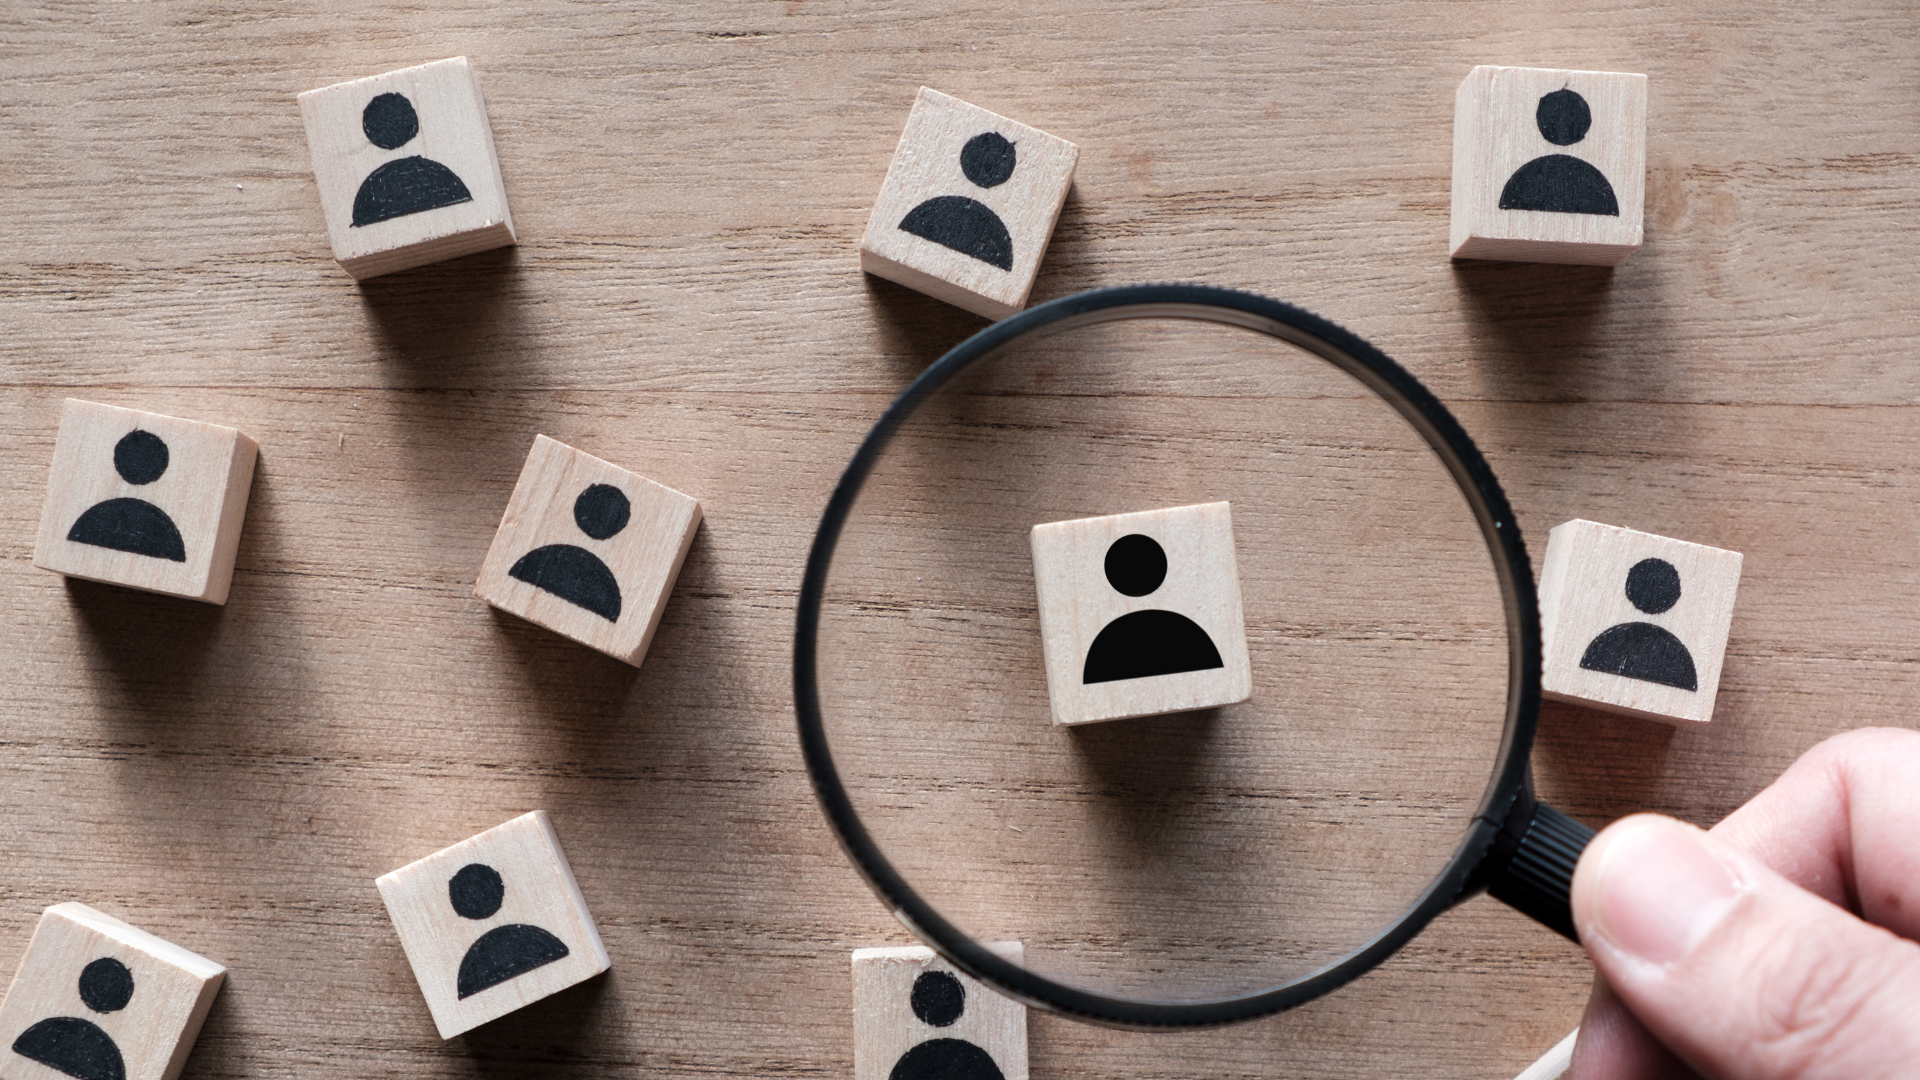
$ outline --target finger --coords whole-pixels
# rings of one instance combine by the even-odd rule
[[[1863,1080],[1909,1076],[1920,1057],[1920,1027],[1910,1022],[1920,1011],[1920,946],[1861,920],[1786,880],[1755,858],[1680,822],[1643,814],[1615,823],[1593,840],[1576,868],[1571,900],[1580,937],[1612,991],[1659,1040],[1702,1075],[1727,1080]]]
[[[1920,831],[1911,826],[1920,819],[1920,785],[1912,781],[1920,772],[1920,731],[1868,727],[1830,738],[1806,753],[1773,784],[1714,828],[1713,836],[1754,855],[1793,882],[1901,936],[1920,941]]]
[[[1611,991],[1603,978],[1596,977],[1591,995],[1582,1019],[1568,1080],[1698,1080],[1697,1075],[1652,1035]]]

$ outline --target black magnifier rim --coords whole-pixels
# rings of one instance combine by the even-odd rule
[[[1523,787],[1540,704],[1541,641],[1537,603],[1529,561],[1510,507],[1488,463],[1450,412],[1406,370],[1356,335],[1299,308],[1251,293],[1192,283],[1100,288],[1058,299],[1024,311],[972,335],[928,368],[891,403],[857,449],[829,500],[811,548],[799,597],[794,660],[795,703],[802,751],[812,785],[840,845],[874,891],[916,935],[964,972],[1031,1006],[1110,1026],[1138,1029],[1218,1026],[1290,1009],[1340,987],[1383,961],[1462,895]],[[1394,924],[1343,958],[1299,979],[1258,992],[1195,1002],[1146,1002],[1095,994],[1037,975],[986,950],[935,911],[898,873],[864,827],[834,766],[818,697],[818,631],[824,591],[838,539],[869,473],[899,428],[926,398],[964,370],[1032,331],[1138,318],[1179,318],[1228,324],[1268,334],[1312,352],[1361,381],[1395,408],[1443,460],[1479,522],[1500,583],[1508,625],[1509,687],[1505,731],[1493,775],[1467,834],[1444,870]]]

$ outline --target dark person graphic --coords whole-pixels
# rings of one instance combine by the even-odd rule
[[[155,505],[138,498],[122,497],[104,501],[86,510],[67,532],[69,541],[180,562],[186,559],[182,536],[171,518]],[[166,472],[171,457],[166,442],[153,433],[137,429],[118,440],[113,455],[115,469],[126,483],[139,486],[155,482]]]
[[[909,212],[899,225],[900,229],[1010,272],[1014,264],[1011,239],[1003,220],[985,205],[967,196],[947,195],[928,199]],[[994,188],[1010,179],[1016,164],[1016,145],[998,133],[986,132],[969,139],[960,152],[961,169],[968,180],[982,189]]]
[[[1225,667],[1219,651],[1208,634],[1195,621],[1172,611],[1146,609],[1120,616],[1104,627],[1094,639],[1084,664],[1083,683],[1092,684]],[[1130,534],[1115,541],[1108,549],[1104,564],[1105,576],[1114,589],[1127,596],[1139,597],[1151,594],[1161,586],[1167,574],[1167,557],[1161,545],[1143,534]]]
[[[622,606],[620,589],[609,567],[597,556],[578,546],[553,543],[536,549],[518,559],[508,571],[510,577],[524,581],[616,623]],[[631,505],[627,495],[612,485],[595,484],[584,489],[575,501],[574,520],[583,533],[596,540],[607,540],[622,531],[630,521]]]
[[[530,925],[510,924],[494,928],[477,939],[464,955],[457,976],[458,999],[463,999],[569,955],[569,948],[550,932]],[[488,918],[498,912],[504,900],[504,880],[493,867],[475,862],[460,869],[449,881],[449,897],[454,910],[464,918],[476,920]]]
[[[80,1080],[125,1080],[126,1073],[121,1050],[107,1033],[91,1021],[75,1017],[54,1017],[35,1022],[13,1042],[13,1052]],[[135,990],[131,971],[120,961],[104,956],[89,963],[80,974],[78,988],[82,1002],[95,1013],[106,1014],[125,1008]]]
[[[961,1039],[939,1038],[919,1043],[907,1051],[891,1070],[889,1080],[1004,1080],[1003,1074],[990,1055],[977,1045]],[[933,1027],[950,1027],[962,1017],[965,1007],[965,989],[955,975],[941,971],[929,971],[918,976],[911,990],[910,1005],[919,1019]]]
[[[1691,653],[1673,633],[1655,624],[1637,621],[1618,624],[1602,632],[1588,646],[1579,664],[1583,668],[1693,691],[1698,689],[1696,669]],[[1657,615],[1671,609],[1682,596],[1678,570],[1670,563],[1660,558],[1648,558],[1637,563],[1627,572],[1626,595],[1637,610]]]
[[[1588,162],[1566,154],[1551,154],[1529,161],[1513,174],[1503,189],[1499,203],[1501,209],[1616,216],[1620,215],[1615,193],[1604,173]],[[1554,145],[1565,146],[1580,142],[1587,134],[1593,120],[1586,99],[1570,89],[1558,89],[1539,98],[1535,120],[1541,135]]]
[[[352,226],[365,226],[437,208],[471,201],[472,195],[462,180],[445,165],[417,155],[386,162],[374,170],[362,183],[354,200]],[[419,118],[410,100],[402,94],[390,92],[378,95],[363,109],[363,130],[370,142],[384,150],[398,149],[419,133]]]

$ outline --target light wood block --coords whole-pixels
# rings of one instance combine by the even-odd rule
[[[1544,651],[1543,692],[1548,698],[1666,722],[1708,722],[1713,711],[1742,564],[1740,553],[1577,519],[1550,530],[1539,586]]]
[[[543,436],[537,436],[475,584],[475,595],[493,605],[633,665],[640,665],[703,515],[696,499]]]
[[[463,56],[304,92],[298,97],[335,260],[355,279],[364,279],[516,243],[516,239],[484,101],[476,73]]]
[[[960,973],[926,946],[911,946],[854,950],[852,960],[855,1033],[854,1080],[936,1080],[947,1077],[992,1078],[989,1062],[1004,1080],[1027,1080],[1026,1008]],[[987,948],[1017,963],[1024,957],[1020,942],[988,943]]]
[[[1066,725],[1197,709],[1243,702],[1251,696],[1251,678],[1229,503],[1221,502],[1036,525],[1030,537],[1053,722]]]
[[[67,902],[45,909],[0,1010],[0,1076],[8,1080],[170,1080],[179,1075],[227,971],[221,965],[80,903]]]
[[[34,566],[61,574],[218,604],[226,603],[257,457],[257,443],[231,428],[68,398],[63,409],[34,556]]]
[[[536,810],[382,876],[376,882],[441,1037],[448,1039],[606,971],[611,962],[546,813]]]
[[[1474,67],[1456,91],[1450,248],[1453,258],[1615,266],[1642,245],[1645,196],[1647,77],[1640,74],[1487,66]]]
[[[1023,309],[1068,191],[1078,155],[1077,145],[923,86],[911,112],[861,243],[862,269],[994,320]]]

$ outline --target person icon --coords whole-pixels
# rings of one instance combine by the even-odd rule
[[[991,1056],[977,1044],[958,1038],[937,1038],[918,1043],[903,1054],[890,1072],[889,1080],[1004,1080],[1004,1075]],[[917,977],[910,991],[910,1005],[915,1015],[926,1024],[938,1028],[950,1027],[963,1017],[965,1009],[965,988],[954,974],[943,971],[926,971]]]
[[[552,544],[535,549],[518,559],[508,571],[509,576],[539,588],[616,623],[622,608],[621,592],[613,573],[599,557],[580,547],[568,544]],[[621,490],[609,484],[594,484],[583,490],[574,503],[574,520],[583,533],[596,540],[606,540],[618,534],[629,524],[632,503]]]
[[[1194,620],[1169,610],[1145,609],[1124,614],[1104,626],[1090,645],[1083,669],[1083,683],[1091,684],[1219,668],[1225,665],[1212,638]],[[1144,534],[1135,533],[1121,537],[1108,547],[1103,568],[1110,586],[1124,595],[1135,597],[1149,596],[1161,586],[1167,574],[1167,556],[1159,543]]]
[[[1503,188],[1498,205],[1503,210],[1532,210],[1565,213],[1618,216],[1620,212],[1615,192],[1604,174],[1591,163],[1567,154],[1551,154],[1532,159],[1514,173]],[[1563,88],[1540,97],[1534,118],[1541,135],[1556,146],[1568,146],[1584,140],[1593,120],[1587,101],[1574,90]]]
[[[1665,628],[1647,622],[1633,621],[1612,626],[1593,639],[1580,660],[1579,667],[1692,691],[1699,689],[1696,668],[1692,655],[1679,638]],[[1626,595],[1638,611],[1658,615],[1671,609],[1681,597],[1680,575],[1671,562],[1658,558],[1646,558],[1635,564],[1627,573]]]
[[[971,197],[947,194],[926,200],[907,213],[898,228],[1009,272],[1013,267],[1013,246],[1005,223],[994,211]],[[983,189],[991,189],[1009,180],[1016,165],[1016,145],[997,132],[985,132],[968,139],[960,153],[961,170],[970,182]]]
[[[12,1043],[13,1052],[79,1080],[127,1080],[122,1053],[112,1038],[94,1022],[78,1017],[64,1016],[43,1019],[30,1026]],[[78,988],[82,1002],[95,1013],[106,1014],[126,1008],[134,991],[134,978],[125,964],[108,956],[89,962],[79,975]]]
[[[365,226],[433,209],[471,201],[473,196],[463,181],[447,166],[418,155],[387,161],[369,174],[359,187],[353,206],[351,227]],[[363,110],[362,125],[365,135],[376,146],[384,150],[398,149],[419,134],[419,120],[413,105],[406,96],[392,91],[375,96]]]
[[[66,535],[69,541],[184,563],[186,558],[182,536],[172,519],[158,507],[139,498],[121,497],[100,502],[82,513]],[[170,463],[170,453],[166,442],[152,432],[136,429],[121,438],[114,448],[113,460],[116,471],[126,483],[141,487],[162,478]]]
[[[526,924],[508,924],[487,931],[467,949],[457,973],[457,994],[461,1000],[570,955],[567,945],[548,931]],[[498,912],[504,900],[505,884],[497,869],[482,863],[470,863],[449,878],[449,897],[456,914],[473,921],[488,918]]]

